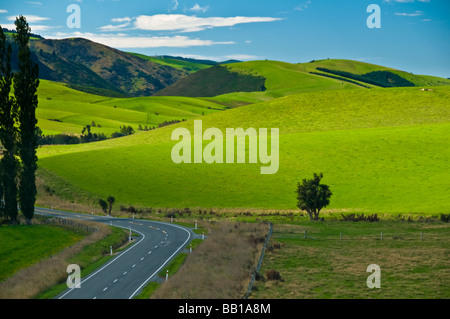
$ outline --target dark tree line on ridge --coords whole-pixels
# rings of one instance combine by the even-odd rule
[[[12,50],[11,45],[7,44],[5,34],[0,26],[0,141],[3,147],[3,151],[0,155],[0,217],[16,225],[19,208],[26,219],[26,223],[30,225],[34,214],[34,207],[37,193],[35,179],[35,175],[37,168],[37,157],[36,153],[37,145],[37,128],[36,109],[38,104],[37,89],[39,85],[39,66],[31,60],[31,54],[28,44],[31,35],[30,28],[25,17],[21,16],[15,20],[16,30],[12,37],[19,48],[18,55],[18,71],[13,73],[11,66],[11,56]],[[14,89],[14,95],[10,94],[12,84]]]

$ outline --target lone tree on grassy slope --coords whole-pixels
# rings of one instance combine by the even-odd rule
[[[330,190],[328,185],[320,184],[321,179],[323,178],[323,174],[321,172],[318,176],[315,172],[313,179],[303,179],[302,184],[298,183],[297,190],[297,199],[298,201],[297,206],[302,210],[306,210],[311,220],[319,220],[319,213],[321,209],[329,204],[329,200],[332,194]]]
[[[20,208],[26,219],[27,224],[31,224],[31,220],[34,215],[34,208],[37,190],[36,189],[35,175],[37,168],[37,157],[36,152],[37,146],[37,127],[36,110],[38,103],[37,89],[39,85],[39,71],[38,64],[32,61],[30,48],[28,46],[31,30],[25,18],[21,15],[15,22],[17,33],[13,35],[15,41],[18,46],[18,71],[14,76],[14,93],[18,109],[19,130],[18,134],[19,154],[22,161],[22,166],[19,175],[19,198]]]
[[[111,215],[112,207],[115,201],[115,198],[113,196],[109,196],[107,199],[107,201],[109,204],[109,215]]]

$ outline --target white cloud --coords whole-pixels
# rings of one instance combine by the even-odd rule
[[[255,55],[239,54],[234,54],[219,56],[211,56],[199,55],[191,54],[175,53],[171,53],[170,56],[177,56],[185,58],[190,58],[200,60],[208,60],[215,61],[219,62],[229,60],[254,60],[263,59],[262,57],[254,56]]]
[[[9,12],[5,9],[0,9],[0,13],[7,13]]]
[[[100,27],[99,28],[100,30],[105,32],[107,31],[111,31],[115,32],[120,31],[129,26],[130,24],[131,23],[127,22],[119,25],[108,25]]]
[[[311,1],[309,0],[304,3],[300,4],[296,7],[293,9],[299,11],[303,11],[308,8],[311,3]]]
[[[224,56],[225,59],[223,60],[255,60],[262,59],[262,57],[257,56],[253,55],[243,54],[230,54],[232,55],[228,55]]]
[[[178,8],[179,4],[177,0],[172,0],[173,6],[172,5],[171,10],[176,10]]]
[[[26,19],[28,23],[40,22],[48,20],[50,20],[50,18],[37,16],[35,15],[22,15],[27,18]],[[15,21],[16,20],[16,16],[9,16],[8,15],[7,20],[11,21]]]
[[[126,17],[122,18],[115,18],[111,19],[111,22],[119,22],[117,23],[126,22],[131,22],[132,19],[129,17]]]
[[[401,16],[405,16],[412,17],[419,16],[423,15],[423,12],[421,11],[416,11],[413,13],[395,13],[395,15]]]
[[[160,14],[156,15],[150,16],[143,15],[136,17],[135,26],[138,29],[152,31],[172,31],[191,32],[200,31],[217,27],[230,27],[237,24],[261,22],[270,22],[280,20],[280,18],[264,17],[243,17],[239,16],[233,17],[208,17],[204,18],[200,17],[177,14]]]
[[[209,6],[201,7],[197,2],[191,9],[190,7],[190,11],[198,12],[202,12],[205,13],[209,8]]]
[[[40,25],[30,25],[31,31],[33,33],[48,31],[54,29],[60,28],[60,26],[56,26]],[[13,24],[1,24],[2,28],[6,28],[10,30],[15,30],[16,28],[17,27]]]
[[[63,33],[59,32],[51,36],[47,36],[47,38],[59,39],[76,37],[80,37],[115,48],[147,48],[170,47],[181,47],[204,46],[209,46],[221,44],[234,44],[234,42],[217,42],[210,40],[205,40],[183,36],[149,37],[135,37],[124,34],[100,34],[76,32],[72,33]]]
[[[42,4],[42,2],[30,1],[29,1],[25,3],[37,6],[41,6]]]
[[[129,26],[132,20],[132,18],[128,17],[124,17],[122,18],[115,18],[111,19],[111,22],[123,23],[122,24],[116,25],[108,25],[100,27],[98,28],[102,31],[111,31],[115,32],[120,31]]]

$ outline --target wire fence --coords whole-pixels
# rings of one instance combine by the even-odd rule
[[[56,225],[67,226],[77,228],[87,232],[95,232],[99,230],[99,228],[91,225],[90,224],[81,222],[77,220],[65,218],[53,217],[55,218],[51,218],[47,219],[43,222],[41,223],[46,224],[51,224]]]
[[[385,231],[361,233],[354,233],[342,231],[343,232],[326,233],[314,232],[306,230],[297,231],[294,233],[283,233],[283,239],[288,239],[286,238],[325,241],[363,241],[384,240],[388,241],[392,240],[401,241],[450,241],[450,229],[442,230],[441,231],[425,230],[408,231],[408,232]]]
[[[261,268],[264,256],[265,250],[267,246],[273,231],[273,224],[269,222],[269,230],[264,243],[260,257],[256,268],[253,272],[251,278],[247,291],[243,298],[244,299],[248,299],[252,291],[254,282],[256,277],[258,274]]]

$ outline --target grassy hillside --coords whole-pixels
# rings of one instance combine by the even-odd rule
[[[160,56],[154,57],[143,55],[144,54],[133,53],[129,53],[151,62],[159,64],[164,65],[170,66],[179,69],[181,69],[190,73],[193,73],[197,71],[211,67],[213,64],[210,63],[206,64],[200,61],[196,62],[192,61],[187,61],[186,59],[182,59],[174,57]]]
[[[209,95],[215,97],[207,99],[230,106],[239,106],[269,100],[275,98],[307,92],[348,89],[365,89],[379,86],[356,79],[343,76],[339,76],[318,70],[321,68],[350,73],[359,76],[376,72],[386,72],[380,76],[388,76],[392,78],[397,77],[416,86],[427,86],[450,85],[450,80],[437,77],[413,74],[377,65],[355,61],[331,59],[304,63],[293,64],[284,62],[266,60],[235,63],[225,65],[228,69],[239,73],[256,75],[264,78],[264,93],[254,88],[252,92],[245,92],[241,86],[230,87],[229,93],[223,94],[222,90],[223,84],[218,75],[208,70],[191,75],[159,92],[158,94],[181,95],[187,94],[200,96],[200,86],[208,85]]]
[[[103,133],[108,136],[114,132],[118,132],[121,125],[131,125],[136,132],[139,126],[157,127],[161,122],[188,119],[224,109],[223,106],[209,102],[190,98],[141,97],[133,98],[112,98],[90,94],[74,90],[61,83],[42,80],[38,89],[39,105],[37,109],[38,125],[46,136],[63,133],[80,134],[85,125],[91,125],[93,121],[97,126],[92,128],[92,133]]]
[[[73,231],[65,229],[61,227],[56,227],[49,225],[35,225],[32,227],[22,225],[13,227],[0,226],[0,242],[9,244],[1,246],[0,257],[2,261],[0,264],[0,283],[21,269],[30,266],[43,258],[47,258],[57,253],[63,249],[79,241],[84,236],[78,231]]]
[[[219,66],[217,65],[212,67],[199,71],[186,78],[180,80],[170,86],[155,93],[156,96],[179,96],[202,97],[212,97],[217,95],[235,92],[244,92],[265,91],[265,78],[261,75],[250,72],[236,72],[226,66]]]
[[[271,99],[284,96],[306,92],[322,90],[332,90],[354,88],[363,88],[350,82],[344,82],[334,79],[324,77],[308,73],[305,69],[298,65],[284,62],[267,61],[253,61],[234,63],[225,65],[233,74],[252,75],[245,78],[239,78],[242,82],[225,80],[221,72],[215,72],[211,69],[204,70],[191,75],[157,93],[157,95],[179,95],[204,96],[215,97],[210,100],[232,106],[237,106]],[[264,89],[262,89],[258,78],[264,78]],[[205,87],[207,87],[208,93],[204,94]],[[224,93],[225,88],[227,93]]]
[[[447,199],[450,188],[450,169],[448,161],[450,154],[450,111],[449,105],[450,87],[436,87],[431,91],[422,91],[417,88],[361,89],[318,91],[312,84],[310,92],[290,96],[203,116],[203,128],[216,127],[224,132],[227,127],[280,128],[280,158],[279,171],[273,175],[260,175],[260,167],[264,164],[174,164],[171,159],[171,150],[175,142],[169,140],[174,127],[186,127],[192,132],[193,120],[153,131],[120,139],[81,145],[46,147],[39,150],[41,172],[47,176],[49,185],[58,192],[59,185],[70,183],[72,190],[87,192],[93,198],[114,195],[118,203],[157,207],[228,207],[274,209],[295,209],[295,190],[298,180],[312,176],[312,172],[324,172],[324,183],[329,184],[333,194],[329,210],[398,213],[437,213],[450,211],[450,203]],[[275,82],[268,82],[268,89],[282,91]]]
[[[416,86],[431,86],[450,85],[450,80],[448,79],[433,76],[423,75],[416,75],[411,73],[382,66],[362,62],[340,59],[333,59],[331,60],[325,60],[315,61],[311,63],[303,64],[305,70],[309,72],[320,67],[335,70],[345,71],[359,75],[377,71],[388,71],[398,75],[411,82]]]

